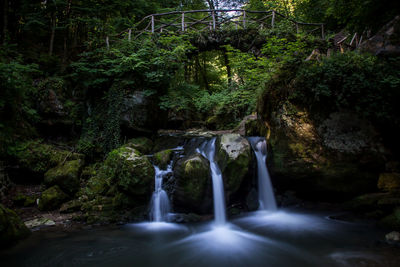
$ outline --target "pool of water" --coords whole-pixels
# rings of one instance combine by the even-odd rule
[[[1,266],[167,266],[344,266],[399,266],[400,258],[400,249],[387,247],[378,241],[384,238],[384,233],[366,224],[358,224],[332,220],[328,219],[327,214],[306,212],[295,210],[285,210],[271,213],[265,212],[249,213],[236,218],[223,226],[210,223],[189,224],[149,223],[129,224],[116,228],[84,230],[72,233],[36,231],[31,237],[9,250],[0,253]]]

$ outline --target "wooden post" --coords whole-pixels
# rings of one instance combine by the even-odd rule
[[[185,32],[185,14],[186,13],[182,12],[182,22],[181,23],[182,27],[181,25],[182,31],[183,32]]]
[[[355,41],[357,34],[358,33],[355,33],[350,43],[350,46],[352,46],[354,41]]]
[[[321,29],[322,39],[325,39],[324,24],[321,24]]]
[[[213,26],[213,30],[217,29],[216,28],[216,20],[215,13],[216,12],[212,11]]]
[[[155,29],[155,23],[154,16],[151,16],[151,23],[152,33],[154,33]]]
[[[358,45],[356,47],[358,48],[361,44],[363,39],[363,35],[361,35],[360,38]]]
[[[275,20],[275,12],[273,9],[272,14],[272,16],[271,27],[274,28]]]
[[[243,28],[246,29],[246,11],[243,11]]]
[[[132,29],[129,29],[128,34],[128,41],[131,42],[131,39]]]
[[[106,43],[107,49],[108,51],[110,47],[109,41],[109,37],[107,35],[106,39]]]

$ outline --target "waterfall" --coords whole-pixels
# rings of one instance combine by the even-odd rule
[[[248,139],[251,145],[256,156],[257,162],[258,184],[259,206],[259,210],[266,210],[273,211],[277,210],[277,206],[271,182],[269,173],[266,165],[267,149],[266,139],[259,137],[249,137]]]
[[[165,176],[172,173],[172,161],[168,166],[166,170],[162,170],[158,167],[154,165],[155,171],[155,190],[153,193],[150,206],[151,207],[150,214],[150,220],[155,222],[159,222],[166,221],[170,210],[170,204],[169,199],[167,193],[163,190],[162,186],[163,184],[163,180]]]
[[[209,160],[210,164],[211,174],[212,178],[213,190],[214,210],[215,224],[222,225],[226,223],[226,211],[225,202],[224,189],[222,175],[221,171],[215,159],[215,155],[216,145],[215,147],[216,138],[212,138],[212,139],[203,143],[197,151],[203,155],[203,156]]]

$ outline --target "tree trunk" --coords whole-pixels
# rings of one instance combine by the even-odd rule
[[[10,0],[4,0],[3,7],[3,33],[2,38],[3,44],[5,44],[7,40],[8,30],[8,1]]]
[[[66,13],[66,18],[65,20],[67,24],[65,28],[64,37],[64,47],[63,60],[63,64],[64,66],[67,61],[68,55],[68,38],[70,30],[69,23],[69,21],[70,17],[72,0],[68,0],[68,3]]]
[[[226,67],[228,80],[228,85],[231,85],[232,81],[232,76],[230,64],[228,56],[225,49],[224,51],[223,49],[224,62]]]
[[[50,40],[49,55],[52,56],[53,52],[54,42],[56,26],[56,16],[55,11],[52,15],[52,19],[51,17],[52,22],[51,33]]]

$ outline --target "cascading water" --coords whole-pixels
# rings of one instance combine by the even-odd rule
[[[162,186],[163,184],[163,180],[165,176],[172,173],[172,161],[168,166],[166,170],[162,170],[158,167],[154,165],[155,171],[155,190],[153,193],[150,206],[151,207],[150,214],[150,220],[154,222],[158,222],[167,221],[170,210],[170,204],[169,199],[167,193],[163,190]]]
[[[259,210],[266,210],[273,211],[277,210],[277,206],[271,182],[269,173],[266,165],[267,149],[266,139],[259,137],[249,137],[248,139],[253,149],[257,159],[258,181]]]
[[[214,210],[215,222],[217,225],[221,225],[226,224],[226,211],[225,202],[224,189],[222,175],[221,171],[215,159],[215,150],[216,150],[215,146],[216,138],[210,140],[203,143],[197,151],[203,155],[203,156],[209,160],[210,164],[211,174],[212,178],[213,190]]]

